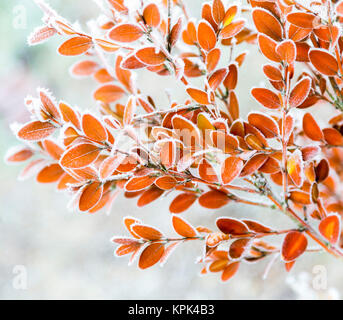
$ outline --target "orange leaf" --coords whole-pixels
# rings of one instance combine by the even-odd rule
[[[338,69],[338,64],[336,58],[330,54],[330,53],[325,50],[321,49],[311,49],[309,52],[309,58],[313,66],[321,73],[325,75],[332,76],[333,76],[337,75]]]
[[[134,243],[128,244],[124,244],[118,247],[115,252],[115,255],[119,257],[137,251],[140,247],[142,245],[136,242]]]
[[[60,102],[59,107],[61,113],[64,121],[72,123],[77,129],[81,129],[80,121],[78,113],[73,110],[70,106],[63,102]]]
[[[197,197],[198,196],[194,193],[187,192],[180,194],[171,202],[171,203],[169,207],[170,212],[173,213],[180,213],[186,210],[196,201]]]
[[[229,96],[229,104],[228,111],[233,120],[235,120],[239,118],[239,108],[238,99],[234,91],[230,91]]]
[[[225,68],[224,68],[216,70],[210,77],[209,76],[208,82],[212,90],[215,91],[221,84],[225,78],[228,72],[229,71]]]
[[[285,137],[286,141],[288,141],[293,132],[294,128],[294,117],[290,114],[289,113],[286,117],[285,124]]]
[[[5,161],[8,162],[20,162],[25,161],[30,158],[34,155],[34,152],[30,149],[26,147],[22,146],[20,147],[14,147],[10,149],[9,150],[6,155],[5,157]]]
[[[91,39],[87,37],[79,36],[77,36],[66,41],[58,48],[58,52],[63,55],[72,56],[78,55],[82,54],[86,52],[91,48],[93,44]]]
[[[263,133],[266,138],[273,138],[279,135],[279,128],[277,124],[274,119],[267,115],[260,113],[255,112],[251,112],[250,114],[249,112],[248,119],[249,123],[255,127]]]
[[[237,84],[238,76],[238,68],[236,63],[231,63],[228,67],[228,74],[223,83],[226,88],[231,91],[235,89]]]
[[[227,265],[229,261],[227,258],[225,259],[221,259],[213,261],[208,268],[210,272],[219,272],[224,270]]]
[[[177,181],[174,177],[170,176],[164,176],[157,178],[155,182],[155,185],[159,188],[163,190],[169,190],[173,188],[177,185]]]
[[[245,25],[245,20],[243,19],[239,19],[241,20],[238,20],[229,24],[223,28],[220,32],[220,36],[224,39],[232,38],[240,32],[241,32]]]
[[[297,42],[296,44],[297,50],[297,54],[296,61],[303,62],[309,62],[309,54],[310,46],[305,42]]]
[[[208,53],[206,57],[206,66],[207,70],[209,73],[213,71],[216,67],[220,59],[221,53],[220,49],[219,48],[215,48],[208,52]]]
[[[29,46],[30,45],[35,45],[43,42],[57,33],[56,29],[48,26],[42,26],[37,29],[32,33],[30,35],[28,39]]]
[[[295,191],[291,191],[290,194],[289,199],[296,203],[304,205],[307,205],[311,204],[310,194],[306,192],[299,190],[293,190]]]
[[[287,21],[296,26],[305,29],[312,29],[314,26],[314,22],[316,18],[316,16],[310,13],[304,12],[294,12],[287,15]]]
[[[164,251],[164,245],[161,243],[152,243],[147,247],[145,248],[140,256],[139,261],[139,268],[144,269],[151,267],[159,261],[163,255]]]
[[[49,139],[42,141],[42,144],[44,148],[53,159],[58,160],[59,160],[64,151],[60,146],[51,140],[47,140]]]
[[[59,190],[63,190],[67,189],[69,184],[74,184],[78,182],[79,181],[75,179],[66,173],[62,175],[58,183],[57,188]]]
[[[79,144],[67,150],[61,158],[60,162],[63,167],[70,168],[82,168],[87,166],[94,162],[97,158],[101,150],[99,147],[93,144],[83,143],[85,144]]]
[[[338,241],[341,230],[340,223],[340,219],[338,215],[334,214],[328,216],[322,220],[321,221],[319,225],[319,231],[324,238],[328,240],[331,244],[336,244],[337,240]]]
[[[183,40],[186,44],[191,45],[195,44],[197,40],[196,32],[196,28],[194,23],[193,21],[189,21],[187,25],[187,29],[183,31],[182,36]]]
[[[263,164],[267,161],[268,157],[266,154],[258,154],[256,155],[255,155],[246,162],[240,174],[241,178],[242,177],[249,175],[250,175],[260,168]]]
[[[228,184],[237,177],[238,177],[243,167],[243,162],[240,158],[234,157],[229,157],[227,158],[226,158],[222,165],[221,170],[221,178],[224,184]]]
[[[64,34],[69,35],[73,35],[77,33],[68,22],[65,23],[57,19],[56,18],[54,22],[58,28],[58,31]],[[49,8],[48,11],[50,11]],[[48,13],[51,14],[51,12]],[[55,15],[55,13],[52,14]]]
[[[259,171],[263,173],[272,174],[276,173],[280,171],[280,165],[278,161],[274,158],[273,157],[269,157],[259,169]]]
[[[253,16],[253,20],[257,30],[261,33],[263,33],[275,40],[278,41],[282,39],[282,27],[280,23],[271,13],[266,10],[261,8],[256,8],[258,9],[254,9],[252,16]]]
[[[106,191],[104,187],[104,191],[103,195],[98,203],[92,208],[87,212],[92,213],[93,213],[97,212],[102,209],[106,206],[107,207],[106,211],[108,212],[112,205],[115,199],[118,194],[118,189],[116,192]]]
[[[114,40],[115,41],[126,43],[132,42],[138,40],[142,36],[144,32],[143,31],[140,27],[136,25],[123,23],[124,24],[117,24],[114,28],[110,30],[108,35],[110,39]]]
[[[241,262],[232,262],[234,263],[230,263],[224,270],[221,277],[222,281],[227,281],[235,275],[238,270],[240,263]]]
[[[166,59],[165,55],[160,51],[159,51],[154,47],[144,47],[146,48],[139,49],[135,54],[138,60],[147,65],[154,66],[160,65],[164,63]]]
[[[101,122],[92,115],[90,114],[84,114],[82,118],[82,127],[83,131],[87,137],[93,140],[102,142],[107,140],[107,132]]]
[[[80,137],[79,133],[73,128],[75,127],[67,126],[63,131],[64,138],[63,141],[65,146],[68,146],[73,142],[79,137]]]
[[[245,219],[241,221],[243,222],[248,226],[249,230],[250,230],[257,233],[269,233],[273,231],[268,227],[260,223],[253,220]]]
[[[64,172],[64,171],[59,164],[52,164],[50,165],[45,167],[38,173],[37,177],[37,181],[41,183],[50,183],[58,181],[61,177]]]
[[[115,101],[121,98],[124,94],[124,90],[120,87],[116,85],[109,84],[99,87],[94,93],[94,99],[97,100],[101,101],[105,103],[110,103]]]
[[[281,107],[281,103],[278,95],[276,94],[272,91],[268,89],[262,88],[252,88],[251,93],[256,100],[265,107],[268,108],[273,109],[277,109]]]
[[[296,260],[293,261],[289,262],[286,262],[285,264],[285,268],[288,273],[292,268],[294,265]]]
[[[330,145],[336,146],[340,146],[343,145],[343,137],[341,133],[337,130],[334,128],[326,128],[321,131],[323,132],[325,141]]]
[[[237,13],[238,9],[237,5],[232,5],[234,6],[229,7],[225,14],[225,15],[222,22],[223,23],[223,27],[225,27],[230,24],[233,20]]]
[[[95,80],[99,82],[100,83],[105,83],[114,81],[114,79],[105,68],[102,68],[98,70],[94,75]]]
[[[44,91],[45,90],[40,90],[39,92],[41,103],[42,101],[42,108],[46,114],[55,119],[60,119],[61,117],[60,113],[56,106],[53,98],[49,93]]]
[[[217,39],[216,36],[215,32],[212,27],[207,21],[203,20],[198,24],[197,36],[198,42],[201,48],[205,50],[205,51],[209,51],[213,49],[215,47]]]
[[[172,217],[172,221],[173,227],[176,232],[183,237],[188,238],[196,237],[197,233],[197,232],[186,220],[174,215]]]
[[[208,114],[206,113],[199,113],[197,119],[197,126],[200,130],[202,134],[202,137],[206,139],[207,134],[216,128],[212,125],[211,120]]]
[[[237,239],[230,245],[229,254],[231,258],[236,259],[241,258],[247,250],[249,246],[250,242],[250,239]]]
[[[128,56],[122,61],[121,66],[124,69],[139,69],[145,67],[146,65],[137,59],[137,57],[133,54]]]
[[[199,199],[199,204],[204,207],[210,209],[217,209],[222,207],[226,205],[230,200],[227,194],[218,190],[211,190],[201,195]]]
[[[84,167],[86,168],[77,169],[73,169],[74,176],[80,177],[79,178],[79,179],[84,180],[96,180],[98,176],[97,172],[94,168],[90,167]]]
[[[118,56],[115,63],[115,71],[117,79],[122,83],[129,92],[132,92],[132,88],[131,71],[124,69],[123,69],[121,65],[122,65],[123,58],[122,56]]]
[[[98,182],[94,182],[94,183],[89,184],[83,191],[80,197],[79,202],[79,207],[80,211],[87,211],[94,207],[100,200],[103,194],[103,186],[102,184]]]
[[[247,134],[244,139],[247,145],[251,148],[257,150],[262,150],[264,149],[264,145],[260,139],[256,136],[253,134]]]
[[[287,234],[283,242],[281,255],[283,260],[288,262],[297,259],[301,254],[305,252],[308,243],[307,239],[303,233],[298,231],[292,231],[288,233]]]
[[[179,18],[175,25],[172,27],[168,41],[169,43],[169,47],[172,48],[173,48],[179,39],[181,31],[182,23],[182,18]]]
[[[187,93],[198,103],[203,105],[207,105],[210,104],[209,98],[207,93],[199,89],[189,87],[189,88],[186,89]]]
[[[147,240],[158,240],[162,238],[164,236],[163,235],[160,231],[153,227],[147,225],[139,224],[134,224],[130,227],[133,232],[140,237]]]
[[[321,141],[324,137],[323,133],[319,126],[313,117],[310,113],[306,113],[303,118],[303,128],[304,132],[311,140],[316,141]]]
[[[158,8],[156,4],[152,3],[151,3],[145,7],[143,11],[143,17],[145,22],[150,26],[155,28],[158,27],[161,21],[160,13]]]
[[[31,141],[39,141],[44,139],[54,133],[55,129],[56,129],[54,125],[49,122],[34,121],[25,125],[19,130],[18,135],[19,138],[24,140]]]
[[[156,177],[146,176],[137,176],[139,177],[134,177],[132,178],[126,183],[125,188],[128,191],[137,191],[145,189],[153,184],[156,179]]]
[[[212,14],[213,18],[217,24],[220,24],[224,18],[225,14],[225,9],[223,4],[221,0],[214,0],[212,6]]]
[[[302,155],[300,150],[296,150],[288,157],[287,162],[287,171],[289,175],[292,179],[295,185],[299,187],[302,185],[303,181],[303,168]]]
[[[216,219],[216,224],[219,230],[226,234],[235,235],[241,235],[243,236],[249,234],[249,230],[246,224],[234,218],[221,217]]]
[[[126,156],[128,157],[125,157],[117,168],[117,172],[118,171],[123,173],[131,171],[136,168],[139,163],[138,159],[136,157],[130,156]]]
[[[123,14],[127,14],[128,13],[128,9],[124,4],[124,0],[109,0],[110,5],[112,5],[115,10]]]
[[[295,43],[291,40],[285,40],[283,41],[277,45],[276,50],[277,53],[283,61],[284,61],[289,65],[293,64],[295,62],[296,56],[296,48]]]
[[[297,107],[303,103],[306,99],[307,98],[311,88],[311,79],[308,77],[306,77],[297,82],[295,86],[291,92],[289,99],[289,105],[292,107]]]
[[[334,146],[339,146],[343,145],[343,137],[341,133],[337,130],[334,128],[326,128],[324,129],[323,130],[324,138],[327,143]]]
[[[119,165],[123,160],[123,157],[116,155],[115,156],[109,157],[106,158],[101,164],[99,170],[99,174],[100,178],[104,180],[110,176],[112,175]]]
[[[336,38],[335,34],[339,31],[335,28],[337,28],[337,26],[331,26],[330,28],[327,26],[322,25],[318,27],[317,27],[313,30],[314,34],[321,40],[325,41],[326,42],[330,42],[335,43],[335,38]]]
[[[95,43],[103,50],[106,52],[112,53],[118,50],[120,47],[111,41],[109,41],[102,39],[94,39]]]
[[[138,101],[139,103],[147,113],[153,112],[154,110],[154,106],[151,102],[144,100],[146,99],[138,98]]]
[[[279,63],[281,60],[279,56],[276,52],[277,42],[276,42],[271,38],[263,34],[259,34],[258,37],[258,42],[260,50],[265,57],[271,61]]]
[[[72,75],[80,77],[83,76],[89,76],[95,73],[95,72],[99,67],[97,63],[93,61],[89,60],[82,60],[84,61],[79,61],[72,66],[70,70],[72,74]]]
[[[137,202],[137,205],[138,207],[142,207],[154,201],[160,197],[164,192],[165,191],[155,186],[151,186],[148,190],[145,190],[139,198]]]
[[[290,24],[288,30],[288,38],[296,42],[302,40],[308,36],[312,31],[311,29],[304,29],[296,26],[292,24]]]
[[[132,95],[128,100],[126,107],[125,105],[123,120],[124,124],[130,124],[135,114],[136,108],[137,107],[136,100]]]
[[[230,239],[230,238],[228,235],[221,232],[218,232],[212,233],[209,230],[210,234],[207,236],[206,241],[206,245],[210,247],[215,247],[217,246],[223,241]]]
[[[277,68],[271,65],[264,65],[263,67],[263,71],[268,78],[269,80],[276,81],[282,81],[283,79],[283,77],[280,70]]]
[[[259,150],[263,150],[265,145],[264,145],[262,140],[258,137],[255,135],[251,133],[250,133],[245,136],[244,140],[248,146],[252,149]]]
[[[130,233],[133,236],[137,239],[141,238],[139,237],[131,230],[131,226],[136,225],[141,223],[142,222],[138,219],[131,217],[124,217],[123,220],[124,225],[126,228]]]
[[[212,8],[210,4],[211,3],[204,3],[202,7],[202,11],[201,14],[202,18],[206,20],[212,27],[214,31],[217,31],[218,27],[218,25],[213,18],[212,13]]]

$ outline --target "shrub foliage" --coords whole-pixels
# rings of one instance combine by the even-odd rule
[[[98,18],[88,24],[87,32],[63,18],[41,0],[37,3],[44,13],[43,24],[29,36],[29,45],[36,45],[52,37],[58,37],[62,40],[57,52],[64,56],[84,56],[70,68],[71,75],[78,78],[92,77],[97,85],[91,97],[97,105],[95,112],[83,111],[63,101],[57,102],[46,89],[38,89],[37,97],[28,97],[24,103],[31,114],[32,120],[17,128],[16,135],[23,145],[10,150],[6,158],[11,163],[29,161],[19,176],[24,179],[34,175],[39,183],[56,183],[58,189],[71,193],[70,207],[87,214],[110,209],[117,195],[122,192],[127,199],[137,198],[137,206],[142,207],[167,195],[174,195],[169,207],[172,225],[177,235],[165,235],[155,227],[147,225],[133,217],[124,217],[124,224],[130,236],[114,237],[116,256],[130,255],[130,262],[138,257],[138,266],[143,269],[165,261],[176,248],[186,241],[201,241],[204,246],[204,255],[198,260],[203,266],[201,273],[218,272],[223,281],[230,279],[238,270],[242,262],[254,262],[278,255],[289,271],[297,260],[305,254],[324,251],[337,257],[343,257],[341,237],[343,158],[343,74],[342,65],[343,37],[341,27],[343,19],[343,2],[325,0],[305,3],[295,0],[249,0],[245,6],[231,5],[218,0],[201,3],[201,19],[192,18],[183,0],[145,1],[103,0],[98,2],[102,11]],[[235,202],[282,212],[295,222],[292,229],[278,230],[273,227],[273,214],[270,215],[270,227],[250,219],[238,219],[228,216],[217,218],[215,231],[203,226],[194,226],[179,215],[197,202],[203,207],[214,210]],[[248,57],[241,45],[256,46],[267,61],[261,68],[265,76],[266,87],[246,88],[242,79],[242,91],[256,99],[255,109],[245,117],[241,116],[236,90],[241,66]],[[151,96],[145,94],[135,76],[138,71],[146,77],[169,77],[171,83],[182,84],[185,100],[179,103],[168,97],[169,105],[159,106]],[[278,245],[270,241],[276,236],[282,238]]]

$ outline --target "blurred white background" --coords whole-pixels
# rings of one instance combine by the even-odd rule
[[[109,240],[113,235],[125,233],[121,220],[123,216],[130,215],[140,218],[145,222],[157,226],[167,234],[172,234],[168,209],[171,198],[159,200],[142,209],[136,209],[135,200],[127,200],[121,196],[117,199],[109,217],[101,212],[94,215],[82,215],[66,211],[68,198],[64,194],[56,193],[53,186],[40,185],[32,179],[21,183],[15,179],[21,168],[0,163],[0,298],[5,299],[270,299],[301,299],[340,298],[343,285],[342,261],[336,260],[325,254],[306,254],[288,275],[279,261],[274,264],[266,280],[261,279],[268,261],[252,265],[242,265],[237,275],[228,283],[221,283],[217,274],[199,277],[201,266],[193,263],[203,250],[198,242],[186,244],[177,249],[163,269],[157,266],[142,272],[134,266],[127,267],[128,257],[119,259],[113,256],[114,246]],[[9,128],[9,124],[14,121],[24,122],[29,118],[22,101],[29,94],[34,94],[37,86],[50,88],[56,97],[83,108],[95,109],[91,94],[94,87],[92,80],[76,80],[69,77],[68,68],[76,59],[58,56],[55,50],[62,41],[57,37],[40,46],[30,47],[26,46],[26,38],[35,27],[41,25],[41,13],[31,0],[0,1],[0,147],[1,158],[9,147],[17,143]],[[267,224],[278,225],[284,228],[291,226],[290,221],[274,211],[260,210],[242,205],[232,204],[215,212],[194,206],[183,215],[195,225],[205,225],[213,229],[216,216],[229,215],[235,217],[258,217]],[[250,97],[248,87],[259,85],[263,79],[260,67],[265,61],[254,47],[244,45],[241,49],[249,49],[250,53],[240,73],[238,93],[243,117],[250,109],[259,107]],[[93,0],[49,0],[50,4],[63,16],[73,22],[77,20],[83,25],[88,19],[96,17],[98,8]],[[143,72],[139,77],[140,84],[159,102],[165,102],[164,88],[170,88],[174,98],[180,101],[186,96],[181,88],[174,88],[171,79],[152,78]],[[327,287],[321,290],[314,290],[311,285],[316,275],[313,271],[316,265],[325,266],[327,273]],[[23,266],[27,272],[27,289],[16,289],[16,266]],[[201,0],[186,0],[186,6],[197,18],[200,14]]]

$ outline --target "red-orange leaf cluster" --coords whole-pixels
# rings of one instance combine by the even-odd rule
[[[34,176],[39,183],[55,183],[57,190],[65,190],[72,195],[71,208],[83,213],[110,210],[119,192],[127,199],[137,198],[137,207],[170,200],[171,223],[176,235],[166,236],[156,228],[131,217],[124,218],[124,224],[131,237],[114,237],[116,256],[130,255],[130,264],[137,258],[141,270],[164,263],[173,251],[183,242],[198,241],[204,243],[204,253],[198,260],[203,266],[201,273],[220,273],[223,282],[234,276],[243,262],[263,261],[273,256],[281,257],[287,271],[291,270],[296,261],[310,252],[325,251],[335,256],[343,256],[341,217],[343,213],[343,199],[341,193],[343,178],[343,32],[339,26],[343,21],[343,1],[325,1],[313,3],[328,13],[324,20],[310,5],[306,8],[294,1],[249,1],[250,9],[236,5],[226,6],[223,0],[213,0],[203,3],[198,21],[189,14],[187,2],[166,0],[160,3],[142,0],[137,8],[122,0],[109,0],[106,7],[109,11],[100,19],[93,19],[90,33],[58,16],[53,10],[45,8],[45,25],[36,29],[29,37],[29,44],[35,45],[55,36],[64,36],[57,51],[64,56],[86,56],[72,65],[69,72],[76,77],[89,77],[95,81],[91,104],[98,107],[90,112],[69,105],[63,101],[57,102],[46,89],[38,89],[37,97],[27,97],[25,104],[31,115],[31,120],[20,126],[13,126],[16,135],[23,144],[10,150],[6,156],[7,163],[28,162],[18,177],[24,179]],[[217,231],[203,226],[194,226],[179,214],[188,210],[194,215],[199,208],[218,209],[232,203],[280,211],[297,223],[291,229],[273,228],[248,218],[230,217],[230,211],[224,211],[227,215],[216,220]],[[170,87],[183,91],[185,100],[174,99],[170,90],[169,105],[159,106],[159,100],[147,93],[136,75],[144,68],[144,79],[168,76]],[[245,79],[240,81],[240,70],[248,56],[244,48],[255,47],[266,63],[261,66],[266,82],[258,87],[247,88]],[[250,93],[254,100],[247,116],[240,111],[240,95]],[[275,215],[269,214],[268,218],[271,226]]]

